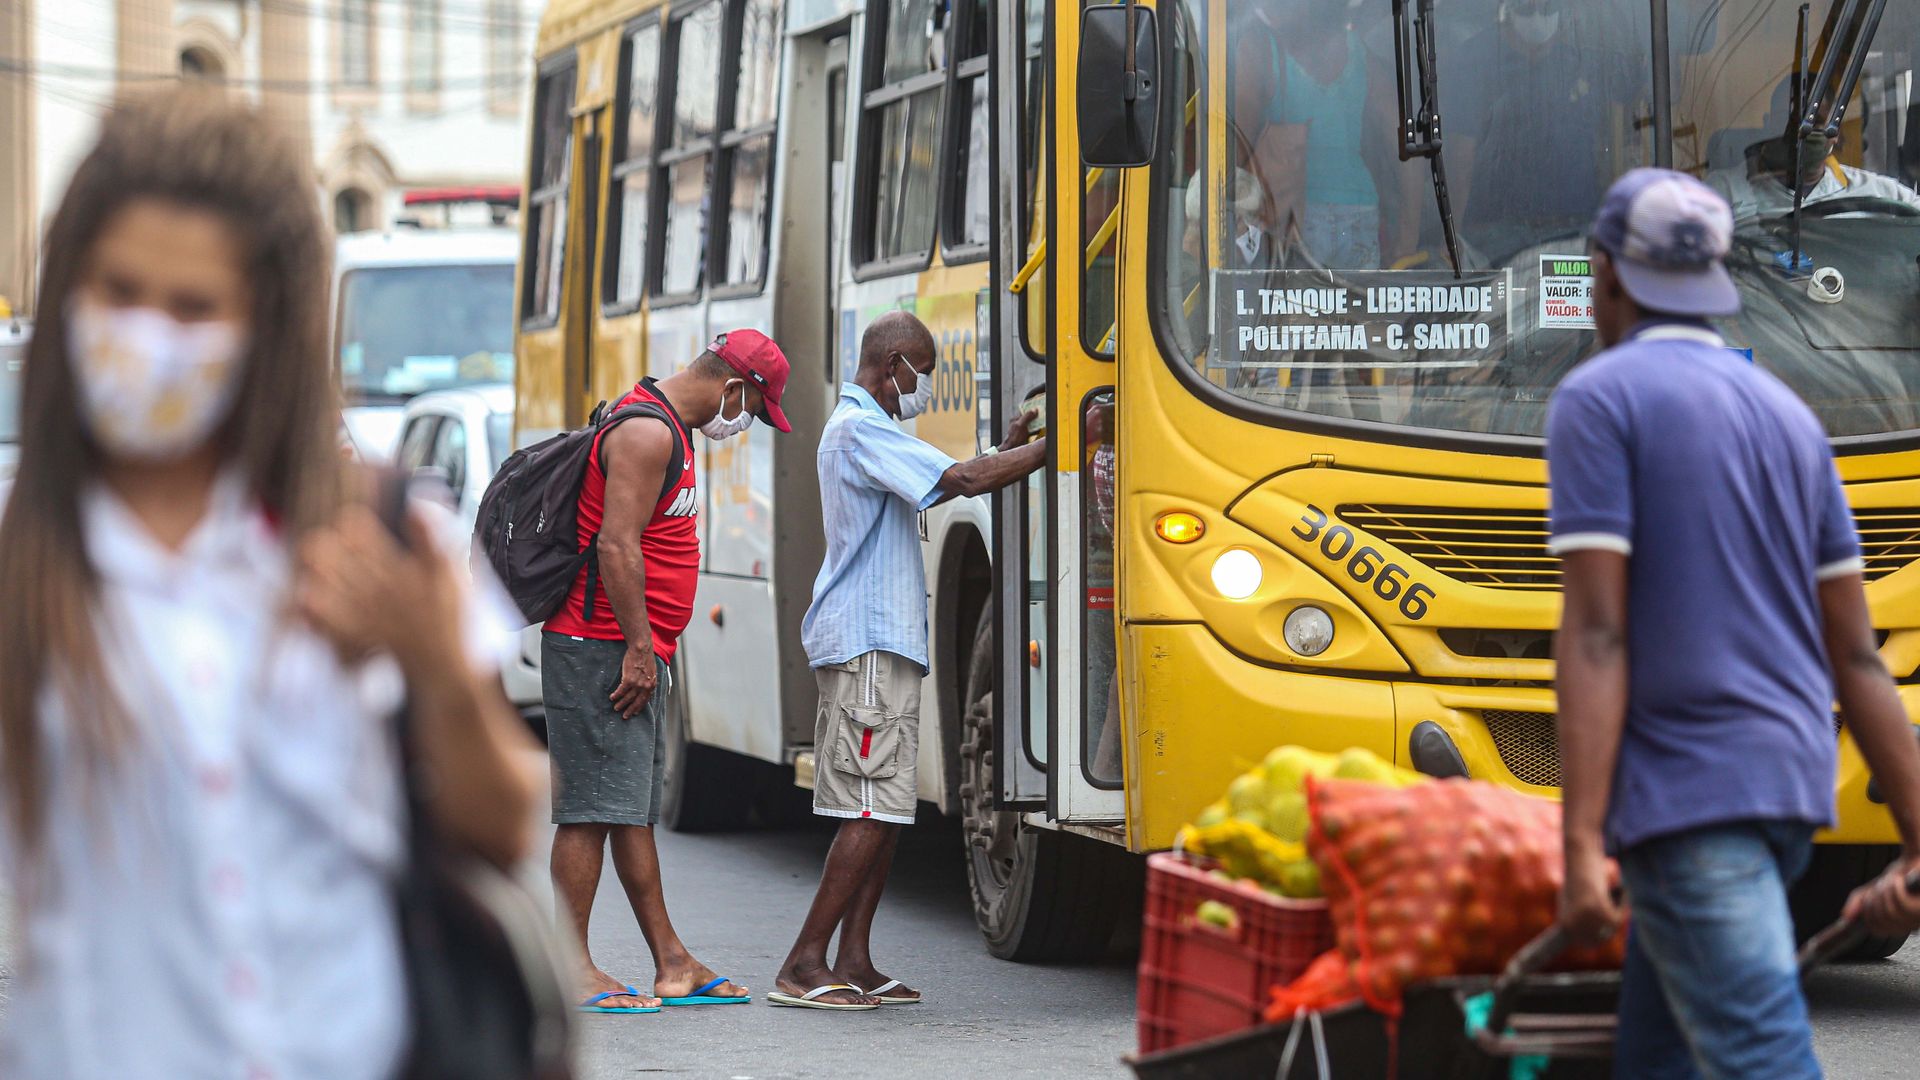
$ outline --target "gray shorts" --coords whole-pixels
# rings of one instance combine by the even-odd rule
[[[666,664],[658,662],[659,685],[643,711],[626,719],[611,705],[610,696],[619,683],[626,642],[579,638],[548,632],[542,634],[542,678],[552,782],[552,821],[556,824],[588,823],[650,826],[660,818],[665,756],[659,740],[671,683]]]
[[[919,710],[923,670],[918,663],[890,652],[872,651],[846,662],[814,668],[820,694],[816,720],[814,813],[837,818],[868,818],[898,824],[912,824],[917,804],[916,760],[919,737]]]

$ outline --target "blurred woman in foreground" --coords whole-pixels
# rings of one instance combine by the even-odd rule
[[[337,451],[338,404],[326,356],[328,242],[300,150],[249,109],[208,91],[172,90],[114,109],[78,170],[47,235],[38,325],[24,373],[19,467],[0,524],[0,767],[6,798],[5,869],[17,903],[18,971],[0,1044],[0,1076],[19,1077],[382,1077],[392,1075],[407,1047],[407,1011],[392,884],[406,851],[405,810],[392,719],[406,696],[436,824],[452,842],[503,865],[523,854],[539,768],[494,676],[511,636],[491,624],[419,508],[404,549],[362,503]]]

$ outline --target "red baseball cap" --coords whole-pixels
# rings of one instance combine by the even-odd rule
[[[791,432],[791,427],[779,403],[789,376],[789,363],[778,345],[764,334],[752,329],[736,329],[719,334],[708,346],[708,350],[723,359],[735,370],[762,390],[764,402],[762,419],[780,432]]]

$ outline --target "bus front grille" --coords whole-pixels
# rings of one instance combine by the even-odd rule
[[[1560,587],[1560,561],[1546,552],[1548,525],[1545,511],[1357,504],[1339,506],[1337,513],[1343,522],[1390,544],[1449,578],[1477,586],[1518,590],[1552,590]]]
[[[1341,505],[1336,512],[1343,522],[1396,547],[1441,574],[1466,584],[1506,590],[1548,591],[1560,588],[1561,560],[1547,553],[1548,519],[1545,511],[1368,504]],[[1879,580],[1920,559],[1920,508],[1858,508],[1854,512],[1868,582]]]
[[[1516,779],[1539,786],[1558,787],[1562,780],[1554,714],[1500,710],[1485,710],[1481,715],[1503,763]]]
[[[1920,510],[1908,508],[1863,508],[1853,511],[1862,549],[1865,581],[1873,581],[1885,577],[1920,558]]]

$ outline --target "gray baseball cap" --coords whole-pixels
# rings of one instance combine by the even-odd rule
[[[1738,291],[1723,262],[1731,247],[1734,220],[1728,203],[1710,187],[1685,173],[1659,168],[1637,168],[1621,176],[1606,192],[1591,230],[1592,244],[1608,253],[1624,289],[1641,306],[1655,312],[1703,317],[1733,315],[1741,309]]]

